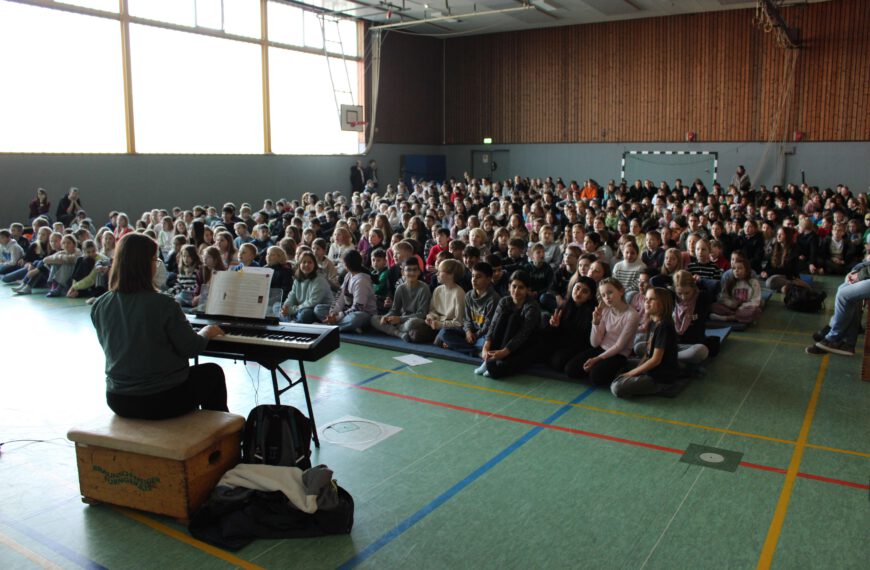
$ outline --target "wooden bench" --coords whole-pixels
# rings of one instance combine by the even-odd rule
[[[170,516],[187,521],[207,498],[222,475],[240,462],[240,447],[245,419],[238,415],[222,412],[201,410],[176,418],[165,420],[135,420],[113,416],[98,424],[69,429],[67,437],[75,443],[80,487],[84,502],[112,504]]]

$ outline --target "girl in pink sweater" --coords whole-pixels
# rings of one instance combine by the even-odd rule
[[[605,278],[598,285],[600,303],[592,313],[592,326],[590,338],[591,348],[578,354],[566,366],[566,373],[573,378],[583,378],[588,376],[591,382],[596,385],[611,384],[625,364],[632,349],[632,341],[638,329],[639,315],[625,300],[625,287],[615,278]]]

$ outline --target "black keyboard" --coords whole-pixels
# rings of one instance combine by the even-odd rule
[[[189,323],[197,331],[208,325],[218,325],[227,335],[211,339],[204,355],[225,357],[231,355],[260,363],[267,367],[276,365],[287,360],[315,361],[339,348],[340,343],[338,327],[323,325],[307,325],[295,323],[283,323],[272,320],[266,321],[197,315],[187,315]]]

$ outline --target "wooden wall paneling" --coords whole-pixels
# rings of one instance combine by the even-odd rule
[[[674,64],[676,63],[676,31],[679,27],[679,18],[659,18],[659,36],[662,40],[662,48],[659,52],[659,61],[657,67],[664,72],[659,74],[662,83],[661,91],[665,96],[659,99],[659,116],[665,118],[664,131],[665,138],[673,139],[674,123],[676,122],[677,90],[676,82],[677,76]]]
[[[831,28],[833,23],[829,17],[823,17],[814,22],[818,29],[818,40],[813,54],[818,63],[816,69],[821,71],[822,82],[815,87],[816,95],[816,105],[813,111],[813,118],[812,123],[816,126],[822,140],[828,138],[829,124],[828,120],[831,103],[828,92],[835,63],[835,51],[830,43],[832,38]],[[827,56],[827,62],[822,58],[823,54]]]
[[[706,14],[702,16],[703,26],[702,24],[703,34],[699,43],[701,50],[693,68],[697,82],[697,91],[700,104],[695,107],[696,114],[694,123],[698,132],[699,140],[704,141],[710,141],[711,133],[709,122],[709,110],[711,106],[710,91],[711,78],[710,74],[712,69],[710,65],[713,51],[713,44],[711,40],[712,30],[711,18]]]
[[[845,22],[843,33],[839,35],[834,28],[830,40],[833,48],[835,60],[834,70],[830,80],[828,92],[832,103],[829,118],[828,132],[831,139],[840,138],[843,134],[841,129],[842,121],[842,115],[846,102],[834,95],[840,90],[840,79],[847,70],[848,66],[844,52],[844,38],[850,36],[851,26],[851,19],[847,17]]]
[[[695,130],[700,141],[766,140],[785,87],[785,54],[772,36],[751,26],[752,10],[730,11],[446,39],[446,140],[451,143],[477,143],[486,135],[501,143],[540,142],[626,142],[683,141],[687,130]],[[794,130],[805,131],[808,140],[867,140],[870,136],[870,37],[870,1],[841,0],[790,7],[783,14],[789,23],[801,28],[806,43],[796,65],[794,92],[776,135],[790,138]],[[385,45],[378,138],[381,142],[441,142],[440,40],[392,34]]]
[[[749,93],[748,98],[749,110],[744,134],[742,138],[747,139],[752,138],[755,134],[755,126],[759,122],[760,116],[760,110],[763,103],[762,92],[764,84],[763,77],[763,61],[759,43],[750,36],[748,44],[749,52],[750,71],[749,80]]]
[[[821,17],[802,23],[811,35],[811,41],[808,47],[804,52],[805,58],[803,72],[806,79],[807,95],[807,104],[803,105],[805,123],[812,128],[814,135],[813,140],[824,140],[824,134],[818,119],[819,110],[824,101],[823,94],[825,69],[822,65],[821,52],[824,39],[822,32]]]
[[[852,87],[860,94],[854,98],[855,102],[851,116],[859,118],[859,138],[870,141],[870,115],[867,111],[870,107],[870,71],[867,64],[870,59],[870,41],[863,32],[870,24],[870,3],[859,4],[861,12],[856,20],[863,23],[864,27],[856,23],[857,32],[864,34],[858,48],[863,45],[863,51],[858,58],[860,73],[857,84]]]
[[[659,48],[655,43],[657,39],[655,26],[657,22],[653,21],[652,25],[643,28],[642,33],[644,37],[645,53],[645,64],[642,70],[645,85],[643,114],[635,117],[636,122],[642,125],[642,140],[649,140],[650,132],[653,127],[652,122],[656,112],[656,103],[660,96],[657,74],[653,72],[657,62],[656,53]]]
[[[830,125],[830,139],[839,139],[845,134],[842,129],[843,123],[843,113],[847,103],[845,99],[835,96],[841,89],[841,79],[848,70],[849,66],[845,51],[845,38],[851,37],[852,27],[854,21],[851,17],[847,17],[845,24],[845,29],[843,34],[838,34],[835,28],[832,31],[831,42],[833,43],[836,55],[836,64],[830,83],[829,95],[834,104]],[[853,12],[854,8],[853,6],[850,12]]]

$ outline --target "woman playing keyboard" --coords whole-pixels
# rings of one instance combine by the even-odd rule
[[[158,244],[143,234],[129,233],[119,241],[109,278],[109,291],[100,297],[92,308],[91,317],[106,358],[107,404],[117,414],[124,417],[147,419],[161,419],[179,416],[198,408],[227,412],[227,395],[224,374],[220,366],[212,363],[189,367],[188,360],[204,351],[209,339],[225,334],[217,325],[209,325],[197,333],[192,329],[180,307],[173,298],[159,293],[153,287],[153,276],[158,258]]]

